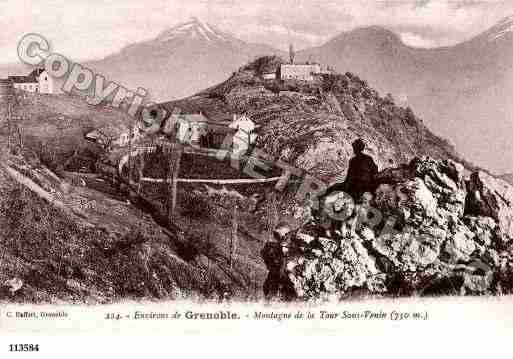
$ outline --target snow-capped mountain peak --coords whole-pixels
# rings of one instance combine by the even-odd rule
[[[157,38],[158,41],[165,42],[180,38],[188,38],[210,42],[215,41],[227,41],[229,40],[227,36],[213,26],[206,23],[197,18],[193,18],[189,21],[178,25],[161,33]]]
[[[492,41],[501,38],[507,34],[513,32],[513,15],[509,15],[511,16],[506,17],[499,22],[493,30],[493,31],[489,38],[491,42]]]

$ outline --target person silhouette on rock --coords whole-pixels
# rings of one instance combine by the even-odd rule
[[[360,201],[363,194],[367,192],[373,192],[375,189],[375,177],[378,172],[378,168],[372,157],[364,153],[366,145],[364,141],[360,138],[355,141],[352,144],[354,155],[350,160],[346,178],[344,182],[336,184],[329,188],[327,192],[327,195],[337,191],[343,191],[351,195],[356,201]]]

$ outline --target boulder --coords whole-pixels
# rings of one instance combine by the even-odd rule
[[[410,179],[413,179],[415,176],[409,165],[403,165],[397,168],[388,168],[380,172],[376,175],[375,180],[377,186],[384,184],[393,185],[403,182]]]
[[[484,246],[489,247],[496,241],[497,236],[497,232],[498,226],[494,219],[490,217],[476,216],[478,217],[471,216],[467,216],[463,219],[465,223],[469,229],[475,236],[475,241],[479,244]]]
[[[428,157],[420,159],[416,158],[410,162],[409,167],[414,175],[420,178],[424,178],[427,176],[433,178],[438,185],[447,188],[455,190],[455,189],[464,187],[464,166],[449,159],[441,161]]]
[[[437,200],[439,207],[458,214],[459,216],[463,215],[465,207],[466,190],[464,180],[464,167],[460,164],[450,160],[439,161],[429,158],[421,159],[416,159],[412,160],[409,166],[416,177],[421,178],[425,183],[429,190]]]
[[[468,294],[472,295],[481,294],[485,294],[489,293],[492,286],[493,276],[494,275],[490,272],[483,275],[467,273],[462,273],[463,279],[463,283],[462,294]]]
[[[325,239],[320,240],[326,247],[321,256],[312,256],[306,255],[301,262],[296,258],[288,260],[287,269],[291,280],[294,284],[298,296],[305,299],[314,299],[318,298],[323,294],[333,294],[342,295],[348,291],[357,288],[365,288],[368,280],[379,273],[377,269],[374,261],[363,246],[356,240],[347,240],[339,242]],[[379,287],[375,279],[370,282],[375,288]],[[332,252],[334,243],[337,246],[336,251]],[[312,252],[322,252],[318,249],[313,249]]]
[[[429,190],[421,178],[417,178],[392,186],[387,184],[382,185],[378,188],[373,202],[376,208],[386,214],[396,216],[406,223],[418,225],[430,222],[437,217],[437,202],[433,195]]]
[[[445,245],[444,252],[447,256],[446,262],[451,263],[456,263],[464,261],[469,261],[472,254],[476,249],[476,246],[473,240],[474,235],[466,226],[460,225],[456,229],[454,234],[448,239]]]
[[[379,253],[391,261],[395,266],[394,270],[400,272],[404,272],[421,270],[435,262],[440,254],[440,238],[433,237],[412,227],[406,227],[403,231],[395,233],[382,233],[377,239],[372,242],[372,247]]]
[[[370,228],[366,226],[360,226],[358,232],[358,233],[364,241],[372,242],[376,237],[374,231]]]
[[[335,252],[339,247],[336,241],[333,240],[328,238],[320,237],[318,240],[321,245],[323,249],[323,252],[331,254]]]
[[[468,186],[468,192],[466,210],[467,214],[474,216],[492,217],[497,223],[499,228],[497,233],[503,244],[508,244],[513,237],[513,227],[512,223],[513,217],[513,187],[504,181],[493,177],[482,171],[472,173]]]

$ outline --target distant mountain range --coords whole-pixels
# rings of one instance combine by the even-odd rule
[[[513,173],[508,173],[510,174],[504,174],[499,177],[500,178],[509,183],[512,185],[513,185]]]
[[[155,39],[127,46],[119,52],[100,60],[87,64],[124,86],[131,88],[143,87],[149,90],[153,100],[168,100],[186,96],[222,81],[240,66],[260,55],[280,53],[267,45],[250,44],[240,40],[231,35],[197,19],[186,22],[161,33]]]
[[[458,149],[469,159],[495,172],[507,172],[513,170],[513,142],[511,138],[513,127],[513,17],[505,19],[491,29],[468,41],[451,47],[428,49],[413,48],[404,44],[396,34],[380,27],[373,27],[358,29],[339,35],[322,46],[300,52],[297,56],[302,60],[314,60],[334,66],[340,72],[350,71],[369,81],[379,91],[392,93],[398,102],[410,105],[427,123],[431,129],[443,136],[451,139]]]
[[[513,142],[511,138],[513,127],[513,17],[507,17],[487,31],[472,39],[454,46],[429,49],[414,48],[404,44],[398,35],[386,29],[376,26],[361,28],[340,34],[321,46],[299,51],[296,57],[299,61],[317,61],[333,67],[340,73],[350,72],[355,73],[383,94],[391,93],[398,104],[411,107],[435,133],[450,139],[464,156],[471,161],[496,173],[513,172]],[[127,46],[119,52],[88,64],[111,79],[132,89],[143,87],[150,90],[153,99],[160,101],[171,100],[188,96],[222,81],[244,64],[258,56],[276,54],[288,58],[286,53],[266,45],[247,43],[196,18],[160,33],[155,39]]]

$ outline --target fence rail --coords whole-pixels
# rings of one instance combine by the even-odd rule
[[[283,177],[276,177],[261,179],[220,179],[222,180],[216,179],[191,179],[177,178],[175,182],[184,183],[200,183],[223,184],[248,184],[269,183],[278,181]],[[168,179],[160,179],[145,177],[140,178],[140,182],[159,183],[166,183]]]

